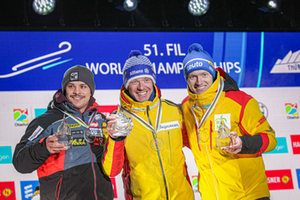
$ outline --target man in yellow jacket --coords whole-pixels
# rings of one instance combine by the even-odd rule
[[[110,129],[115,122],[115,116],[108,117],[107,131],[110,135],[107,144],[107,148],[103,160],[103,167],[105,172],[110,176],[116,176],[123,170],[122,174],[126,200],[194,200],[194,194],[188,179],[184,155],[182,151],[184,134],[182,134],[183,124],[182,113],[179,106],[167,100],[161,98],[161,94],[160,90],[155,84],[156,79],[152,64],[148,58],[142,55],[140,51],[135,50],[130,53],[129,58],[126,62],[123,71],[123,77],[124,83],[121,88],[120,95],[121,111],[133,120],[133,127],[129,136],[114,136],[119,131]]]
[[[269,192],[263,159],[261,154],[273,150],[277,144],[275,133],[260,110],[258,103],[254,98],[240,90],[233,79],[221,69],[215,69],[211,56],[203,49],[201,45],[195,43],[190,46],[187,54],[183,61],[184,71],[184,76],[187,82],[187,89],[189,96],[182,101],[182,108],[190,144],[199,172],[198,185],[202,200],[269,200],[270,194]],[[226,131],[226,129],[221,129],[220,126],[227,128],[229,137],[229,146],[216,146],[216,141],[219,141],[223,136],[220,131]]]

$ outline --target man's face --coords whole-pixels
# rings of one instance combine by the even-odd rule
[[[153,91],[153,81],[149,78],[138,78],[136,79],[135,79],[130,82],[128,87],[129,93],[136,101],[141,102],[148,101]]]
[[[197,94],[201,94],[204,92],[212,85],[213,81],[213,77],[208,71],[204,70],[197,70],[192,72],[188,75],[187,81],[189,86],[189,87],[191,90],[193,92]]]
[[[85,111],[91,96],[91,91],[88,85],[85,83],[81,81],[70,81],[66,86],[65,90],[66,92],[66,96],[69,101],[78,108],[81,112],[82,113]]]

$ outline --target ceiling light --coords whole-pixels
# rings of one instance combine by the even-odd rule
[[[195,16],[200,16],[205,14],[208,10],[210,5],[210,1],[208,0],[190,0],[190,1],[188,5],[188,9],[191,14]]]
[[[280,6],[280,0],[252,0],[252,3],[256,5],[258,10],[265,12],[275,12],[279,10]]]
[[[40,15],[47,15],[53,11],[55,7],[55,0],[34,0],[32,5],[35,12]]]
[[[123,6],[126,11],[132,11],[136,9],[137,7],[137,0],[124,0]]]
[[[116,8],[123,11],[130,11],[128,12],[135,10],[137,7],[138,1],[136,0],[112,0],[108,2],[112,2],[114,3]]]

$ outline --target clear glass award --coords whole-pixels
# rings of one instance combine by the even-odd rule
[[[71,130],[69,126],[66,122],[65,119],[65,114],[64,117],[59,127],[58,128],[56,134],[55,132],[55,136],[58,138],[58,142],[64,144],[66,147],[71,148],[72,148],[72,134]]]
[[[215,138],[216,143],[216,147],[220,149],[220,148],[227,147],[235,145],[234,138],[230,136],[230,130],[226,125],[222,116],[221,117],[221,122],[219,128],[217,132],[218,136],[219,137]]]
[[[119,132],[114,134],[114,136],[128,136],[130,133],[132,129],[133,125],[132,118],[126,116],[120,109],[120,107],[118,107],[118,112],[117,110],[115,121],[116,119],[116,123],[112,125],[112,130],[118,130]]]

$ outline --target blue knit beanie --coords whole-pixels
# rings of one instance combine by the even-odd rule
[[[152,79],[154,85],[156,82],[156,78],[152,63],[151,62],[146,56],[143,56],[141,52],[137,50],[132,50],[129,55],[129,57],[126,61],[123,70],[123,82],[126,89],[127,89],[130,82],[134,79],[147,77],[151,79]]]
[[[204,70],[208,71],[215,79],[215,68],[213,64],[214,62],[210,55],[205,51],[204,51],[202,46],[199,44],[195,43],[189,46],[188,53],[184,59],[183,61],[184,77],[186,81],[187,79],[189,74],[194,71],[197,70]]]

